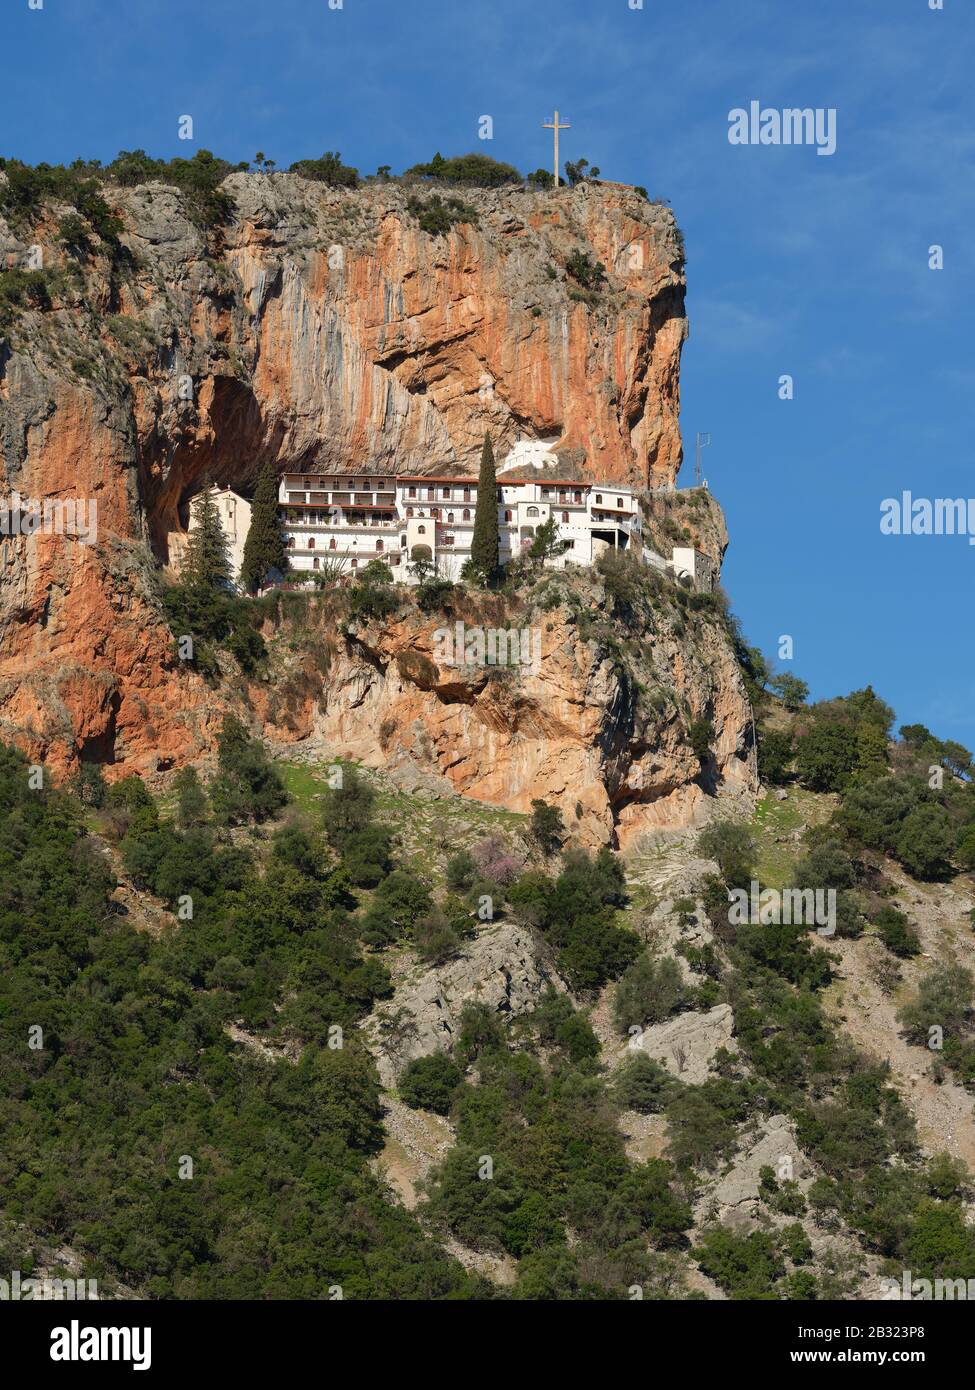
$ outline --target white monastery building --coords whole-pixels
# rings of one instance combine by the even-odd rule
[[[211,486],[209,492],[216,505],[221,526],[227,539],[229,556],[235,583],[239,578],[243,557],[244,546],[251,522],[251,502],[230,489]],[[177,572],[181,568],[189,535],[196,527],[195,507],[191,504],[188,510],[187,529],[185,534],[175,531],[169,533],[168,542],[171,563]]]
[[[450,475],[428,476],[391,475],[380,472],[362,474],[287,473],[282,477],[279,494],[283,525],[293,577],[341,564],[341,572],[349,574],[378,559],[389,565],[396,580],[415,583],[410,562],[421,559],[433,562],[439,575],[456,581],[471,552],[477,497],[477,478]],[[558,478],[558,461],[542,442],[518,442],[496,474],[501,564],[529,548],[539,527],[553,517],[565,550],[545,563],[550,567],[591,566],[606,548],[628,549],[645,563],[690,579],[696,587],[710,589],[714,583],[709,559],[690,547],[674,551],[670,563],[644,543],[640,501],[631,487]],[[529,467],[548,470],[538,479],[504,477],[516,469],[522,476]]]

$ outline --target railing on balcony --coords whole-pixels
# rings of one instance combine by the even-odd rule
[[[389,520],[373,517],[367,520],[348,517],[340,521],[330,518],[314,521],[300,520],[290,516],[285,518],[283,525],[286,530],[308,530],[344,532],[350,530],[399,530],[399,522],[393,518]]]

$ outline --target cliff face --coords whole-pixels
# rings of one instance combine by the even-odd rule
[[[0,584],[0,730],[61,771],[80,755],[139,768],[176,763],[206,745],[217,708],[211,692],[178,662],[160,614],[154,567],[168,560],[167,537],[185,524],[185,503],[203,477],[245,488],[268,457],[280,467],[432,472],[473,466],[486,428],[501,456],[519,435],[550,439],[584,475],[643,484],[671,482],[680,464],[679,357],[686,330],[680,238],[670,211],[618,186],[596,186],[539,195],[507,190],[464,193],[477,215],[440,238],[423,232],[395,183],[342,192],[290,176],[234,175],[224,185],[237,210],[220,237],[207,239],[185,218],[176,191],[157,185],[106,192],[124,220],[123,255],[69,256],[56,237],[57,207],[29,232],[0,224],[0,262],[20,264],[30,245],[42,246],[45,266],[60,273],[48,308],[23,310],[0,343],[0,448],[8,495],[97,501],[98,543],[85,546],[65,536],[22,536],[8,546]],[[576,254],[604,264],[607,279],[593,294],[570,272]]]
[[[292,653],[298,645],[288,625],[269,636],[275,664],[271,681],[254,687],[251,697],[267,726],[298,740],[310,737],[365,764],[411,779],[417,770],[440,775],[454,792],[529,815],[536,797],[560,808],[567,829],[587,845],[625,844],[646,831],[694,823],[717,787],[746,789],[754,786],[749,705],[739,669],[721,625],[666,604],[616,617],[597,578],[580,573],[507,606],[502,600],[453,599],[451,612],[424,616],[409,601],[388,619],[325,629],[317,637],[328,653],[324,677]],[[530,661],[505,667],[463,662],[464,635],[493,630],[529,634]],[[712,753],[703,767],[689,744],[688,727],[698,717],[714,725]]]

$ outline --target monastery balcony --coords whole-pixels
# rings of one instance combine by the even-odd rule
[[[374,517],[368,520],[363,519],[358,521],[347,519],[338,521],[331,519],[320,521],[301,521],[291,518],[285,520],[284,527],[286,531],[345,532],[367,532],[376,530],[395,531],[400,529],[400,523],[394,519],[388,520],[378,517]]]

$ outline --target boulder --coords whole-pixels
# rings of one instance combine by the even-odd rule
[[[711,1064],[716,1053],[722,1047],[731,1052],[738,1051],[733,1036],[734,1019],[731,1007],[723,1003],[706,1012],[687,1012],[645,1030],[637,1044],[648,1056],[664,1065],[670,1072],[687,1084],[700,1084],[711,1076]]]

